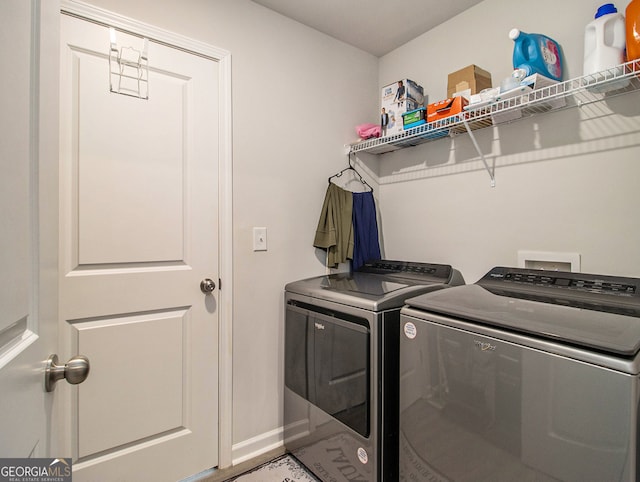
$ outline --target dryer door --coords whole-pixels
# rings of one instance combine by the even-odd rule
[[[429,314],[422,320],[402,314],[401,319],[400,362],[402,377],[400,391],[400,479],[424,482],[433,480],[482,481],[510,480],[563,481],[635,481],[636,477],[638,378],[526,345],[533,342],[519,335],[517,344],[492,335],[508,338],[509,334],[476,325],[473,332],[443,324],[456,325],[456,320]]]
[[[288,304],[286,310],[285,335],[285,383],[287,387],[319,408],[367,438],[370,432],[370,358],[369,354],[370,332],[368,323],[365,319],[315,306],[300,304],[296,306]]]
[[[312,382],[315,390],[315,405],[347,425],[365,437],[369,435],[369,348],[369,328],[356,323],[331,318],[314,313],[309,321],[314,333],[314,370]]]

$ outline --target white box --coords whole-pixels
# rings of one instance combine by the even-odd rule
[[[492,120],[494,124],[498,124],[512,121],[522,117],[523,96],[532,91],[530,87],[522,85],[506,92],[500,93],[496,99],[497,105],[500,109],[500,112],[492,114]],[[526,104],[526,99],[523,100]]]
[[[388,122],[386,132],[383,125],[382,136],[387,136],[403,132],[403,123],[402,114],[419,108],[424,106],[424,88],[412,80],[404,79],[383,87],[381,93],[381,120],[382,118],[382,109],[384,109],[384,113],[388,115]]]
[[[535,90],[529,97],[530,102],[537,101],[552,96],[556,96],[546,101],[536,105],[540,108],[543,107],[553,109],[566,106],[566,101],[563,88],[564,84],[562,84],[557,81],[548,78],[539,74],[534,74],[525,78],[521,81],[521,85],[525,85],[530,87]],[[542,91],[538,89],[549,88]]]

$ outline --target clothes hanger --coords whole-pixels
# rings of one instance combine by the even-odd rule
[[[329,184],[333,178],[341,177],[344,172],[349,171],[353,171],[362,184],[368,188],[370,192],[373,192],[373,189],[360,174],[355,168],[352,164],[351,152],[348,155],[348,167],[333,175],[328,178]]]

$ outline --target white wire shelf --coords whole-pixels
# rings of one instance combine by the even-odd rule
[[[364,152],[378,155],[408,147],[415,146],[449,136],[468,132],[491,177],[493,186],[495,183],[492,170],[488,166],[476,142],[472,131],[506,122],[510,122],[555,110],[564,109],[599,102],[612,97],[640,90],[640,60],[635,60],[601,72],[576,78],[531,91],[526,93],[476,108],[472,107],[462,113],[418,126],[390,136],[365,140],[348,146],[350,153]]]

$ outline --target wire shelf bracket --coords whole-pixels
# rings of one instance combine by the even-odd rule
[[[483,163],[486,170],[490,177],[490,187],[496,187],[495,174],[494,170],[496,165],[490,167],[479,145],[467,120],[463,118],[463,123],[472,142]]]

